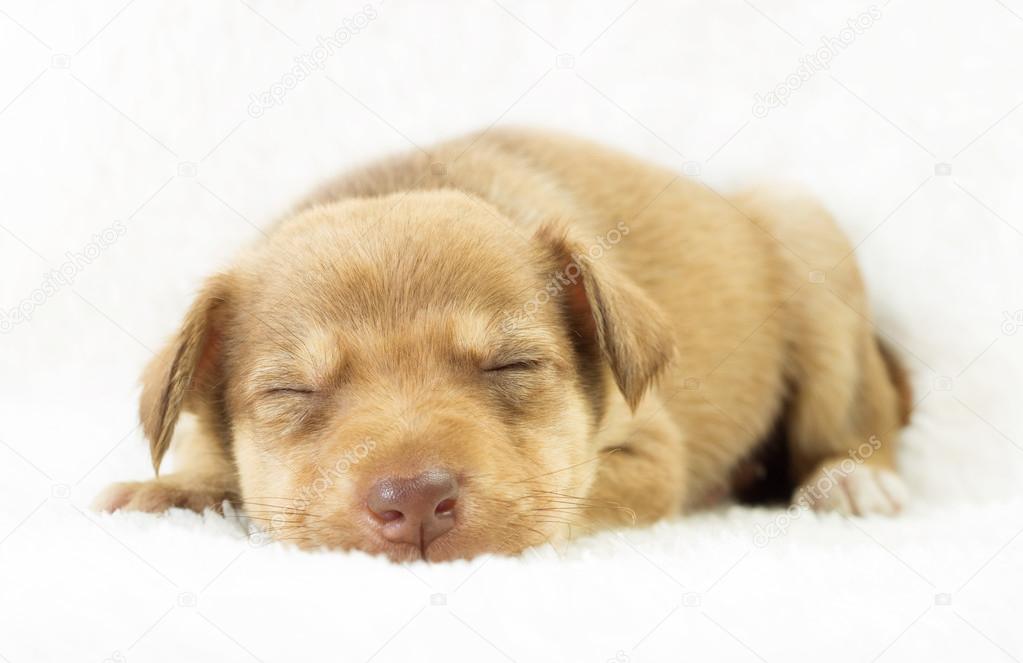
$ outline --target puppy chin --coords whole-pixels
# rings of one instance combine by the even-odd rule
[[[302,550],[321,551],[326,550],[360,552],[383,557],[397,563],[405,563],[421,561],[442,562],[471,559],[484,555],[513,555],[557,537],[553,536],[535,540],[524,537],[517,537],[498,539],[481,536],[476,532],[453,532],[434,541],[424,548],[414,544],[390,541],[367,530],[345,531],[335,528],[328,532],[311,533],[301,538],[285,537],[279,541],[292,543]]]
[[[460,546],[456,543],[446,542],[443,546],[438,542],[427,547],[424,552],[416,545],[405,543],[395,543],[378,539],[349,542],[341,544],[310,539],[293,542],[298,548],[309,551],[336,550],[364,553],[384,557],[395,563],[408,563],[420,561],[441,562],[473,558],[488,552],[488,548]]]

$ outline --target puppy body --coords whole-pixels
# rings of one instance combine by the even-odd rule
[[[230,498],[258,516],[280,516],[275,537],[298,542],[440,559],[522,547],[607,525],[655,520],[709,503],[730,491],[740,469],[772,431],[780,431],[789,453],[785,471],[802,489],[799,501],[852,513],[895,512],[902,499],[892,468],[892,450],[907,411],[908,393],[896,363],[874,337],[864,291],[848,242],[820,206],[801,197],[754,191],[728,199],[668,171],[575,138],[517,130],[492,130],[377,164],[336,180],[312,195],[228,273],[214,278],[187,317],[182,332],[147,370],[141,413],[157,464],[169,445],[179,410],[196,412],[199,426],[176,446],[181,470],[148,483],[117,485],[101,499],[101,507],[158,510],[174,505],[201,508]],[[372,533],[359,515],[366,486],[379,476],[403,476],[437,464],[454,468],[463,486],[456,528],[428,547],[396,547]],[[349,458],[324,495],[299,497],[337,457]],[[278,393],[284,383],[316,384],[310,397]],[[481,366],[486,378],[452,368]]]

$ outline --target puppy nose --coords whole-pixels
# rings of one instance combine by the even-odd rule
[[[390,477],[379,480],[371,487],[367,499],[367,506],[378,522],[383,536],[392,542],[414,544],[424,551],[428,545],[453,527],[455,506],[458,493],[458,485],[453,473],[443,469],[431,469],[411,478],[400,478]]]

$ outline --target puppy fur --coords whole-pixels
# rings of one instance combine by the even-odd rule
[[[100,509],[218,508],[228,499],[276,538],[303,546],[366,550],[399,560],[463,558],[486,552],[510,553],[613,525],[645,524],[717,502],[763,468],[755,462],[765,440],[780,432],[786,456],[781,470],[797,487],[791,498],[807,506],[850,513],[895,513],[905,498],[893,469],[893,450],[908,413],[909,389],[896,359],[875,337],[864,290],[849,243],[819,204],[798,195],[766,189],[727,197],[677,174],[579,139],[534,131],[504,129],[486,131],[375,164],[326,184],[203,288],[177,333],[144,372],[140,414],[156,471],[172,446],[178,468],[149,481],[114,485],[97,499]],[[364,503],[367,487],[382,476],[412,476],[432,467],[449,468],[460,484],[455,528],[425,548],[389,542],[376,533]],[[195,425],[175,431],[181,413],[194,415]]]

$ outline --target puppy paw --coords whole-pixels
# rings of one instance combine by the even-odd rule
[[[115,483],[109,486],[96,497],[92,505],[93,509],[100,512],[113,512],[119,510],[159,513],[172,508],[183,508],[192,510],[200,513],[209,508],[221,513],[223,502],[232,497],[227,491],[183,483],[169,479],[156,479],[151,481]]]
[[[866,516],[875,514],[892,516],[901,512],[908,500],[908,492],[902,480],[892,471],[863,464],[854,466],[851,470],[843,467],[844,460],[824,465],[797,489],[793,497],[794,504],[811,508],[816,511],[831,511],[846,515]]]

